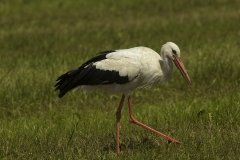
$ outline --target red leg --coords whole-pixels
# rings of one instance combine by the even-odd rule
[[[161,136],[166,139],[169,141],[167,142],[174,142],[179,143],[178,141],[168,136],[167,136],[160,132],[153,129],[146,125],[142,123],[141,123],[134,118],[132,112],[132,108],[131,99],[129,95],[128,100],[128,104],[129,110],[130,120],[131,122],[140,126],[155,133],[160,136]]]
[[[125,95],[123,94],[118,108],[116,114],[117,129],[116,138],[116,150],[118,154],[120,151],[120,126],[121,112],[123,106],[124,98],[125,100]]]

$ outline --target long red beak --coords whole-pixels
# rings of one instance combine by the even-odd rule
[[[191,81],[186,70],[182,61],[180,57],[177,57],[173,60],[176,66],[180,71],[183,76],[189,85],[191,85]]]

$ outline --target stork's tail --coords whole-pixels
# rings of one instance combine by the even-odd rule
[[[64,74],[57,78],[59,79],[55,80],[58,81],[54,87],[56,87],[55,90],[55,91],[58,90],[60,91],[58,95],[59,98],[61,98],[69,91],[76,87],[74,81],[74,80],[79,72],[82,72],[78,69],[74,69],[76,70],[72,70]]]

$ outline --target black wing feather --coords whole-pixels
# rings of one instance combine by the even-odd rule
[[[83,64],[77,69],[73,70],[71,70],[60,76],[57,80],[58,81],[55,86],[55,90],[60,90],[59,97],[59,98],[63,97],[66,93],[76,87],[83,85],[101,85],[117,83],[118,84],[123,84],[129,82],[128,77],[129,76],[120,76],[118,72],[117,71],[105,70],[97,69],[95,65],[93,65],[95,62],[100,61],[106,59],[106,55],[116,51],[103,51],[105,52],[100,52],[99,55],[89,60]]]

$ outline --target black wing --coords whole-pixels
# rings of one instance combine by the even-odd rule
[[[109,53],[116,52],[114,51],[103,51],[105,52],[100,52],[100,54],[84,63],[84,64],[77,69],[69,71],[62,75],[56,80],[58,81],[55,86],[55,90],[60,90],[60,92],[58,96],[59,98],[63,97],[66,93],[76,87],[83,85],[97,85],[102,84],[100,85],[109,84],[114,84],[112,83],[122,84],[126,83],[129,81],[128,76],[120,76],[118,72],[116,71],[105,70],[97,69],[95,65],[93,65],[95,62],[107,59],[106,56]]]

